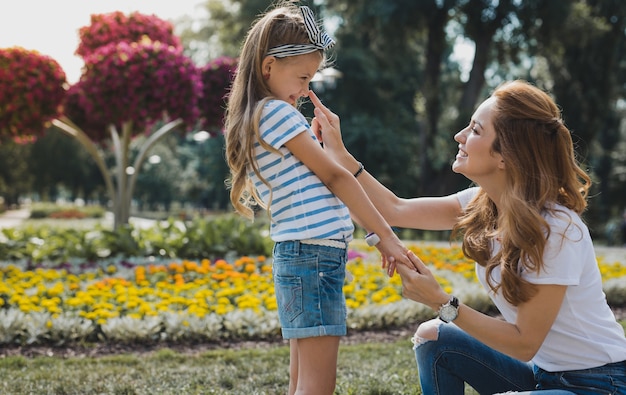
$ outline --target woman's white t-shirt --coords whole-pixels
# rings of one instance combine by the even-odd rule
[[[544,217],[551,229],[544,253],[544,268],[540,273],[532,272],[523,272],[522,277],[533,284],[555,284],[568,286],[564,299],[555,321],[537,353],[531,361],[546,371],[561,371],[585,369],[626,360],[626,339],[623,328],[616,322],[615,317],[607,302],[602,286],[602,281],[592,241],[588,229],[578,214],[563,206],[555,205],[555,211],[545,212]],[[515,323],[517,316],[517,308],[507,302],[501,293],[493,294],[487,285],[485,268],[476,263],[476,275],[507,322]],[[457,193],[457,197],[462,207],[466,207],[469,202],[479,191],[478,186]],[[497,268],[492,271],[493,283],[499,284],[501,271]],[[501,247],[495,239],[492,245],[493,253],[497,253]]]

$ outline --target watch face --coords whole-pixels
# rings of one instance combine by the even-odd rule
[[[449,322],[453,320],[457,317],[458,313],[458,311],[456,307],[449,305],[443,305],[440,310],[439,315],[442,320],[446,322]]]

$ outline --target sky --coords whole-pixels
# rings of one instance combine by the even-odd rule
[[[203,0],[0,0],[0,48],[18,46],[31,50],[35,50],[56,60],[65,71],[68,82],[73,83],[78,81],[83,63],[74,53],[78,45],[78,31],[81,27],[89,25],[91,15],[119,11],[126,13],[137,11],[146,14],[153,14],[163,19],[173,21],[184,15],[192,15],[203,11],[197,7]]]

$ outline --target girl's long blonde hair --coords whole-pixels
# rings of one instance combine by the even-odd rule
[[[581,168],[576,159],[571,133],[564,124],[558,107],[548,94],[524,81],[512,81],[499,86],[492,95],[496,100],[493,108],[496,136],[492,148],[493,152],[501,154],[507,171],[507,186],[501,197],[499,212],[492,200],[482,190],[468,205],[465,215],[454,228],[454,234],[463,234],[463,250],[466,255],[487,269],[487,281],[494,292],[500,290],[508,302],[515,305],[528,301],[536,291],[533,285],[521,278],[522,269],[538,272],[544,267],[543,256],[550,230],[542,215],[546,210],[555,213],[554,202],[564,206],[579,214],[585,210],[591,179]],[[495,287],[491,277],[492,270],[501,266],[501,283]],[[490,241],[497,236],[502,249],[492,256]]]
[[[268,145],[260,138],[259,129],[260,116],[264,105],[272,96],[267,81],[262,74],[262,63],[269,49],[283,44],[306,44],[310,42],[300,10],[290,2],[281,2],[276,7],[259,18],[252,26],[247,35],[241,51],[236,74],[228,100],[228,105],[225,122],[226,146],[226,159],[230,169],[230,176],[226,183],[230,188],[230,199],[236,211],[251,220],[255,215],[252,207],[258,204],[266,208],[257,194],[256,189],[247,175],[250,167],[264,183],[254,157],[254,145],[257,141],[266,149],[277,153],[277,150]],[[289,61],[286,57],[277,61]]]

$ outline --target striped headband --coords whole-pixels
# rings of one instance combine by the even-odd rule
[[[304,19],[304,24],[311,43],[309,44],[286,44],[270,48],[266,56],[274,56],[278,58],[307,54],[319,50],[326,50],[332,47],[336,43],[327,33],[320,30],[316,23],[314,15],[310,8],[306,6],[301,6],[300,9]]]

